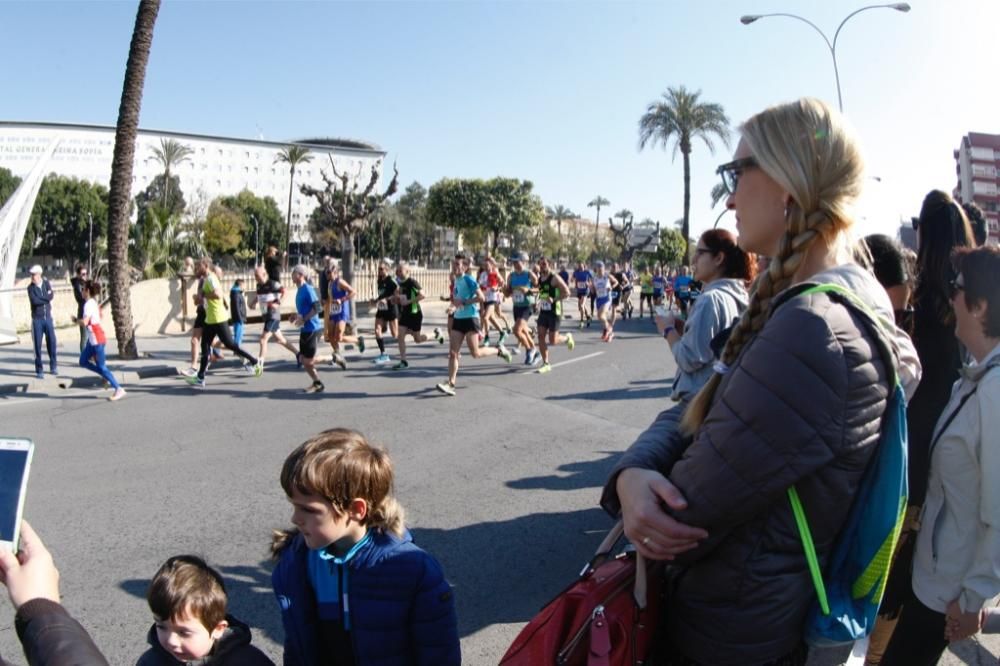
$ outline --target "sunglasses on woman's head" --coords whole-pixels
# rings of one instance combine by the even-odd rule
[[[758,166],[755,157],[744,157],[719,166],[715,172],[721,176],[722,182],[727,193],[731,195],[735,194],[738,184],[739,179],[744,169]]]
[[[951,280],[949,283],[950,294],[953,299],[959,291],[964,291],[964,281],[961,275],[959,275]]]

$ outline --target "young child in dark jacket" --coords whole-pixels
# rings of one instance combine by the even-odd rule
[[[233,339],[237,346],[241,345],[245,326],[247,319],[247,305],[242,288],[242,280],[235,280],[230,292],[230,308],[231,316],[230,320],[233,327]]]
[[[452,591],[437,560],[414,544],[403,524],[403,513],[393,494],[393,466],[385,450],[370,444],[359,432],[336,428],[318,434],[293,451],[282,467],[281,484],[293,508],[291,521],[296,530],[276,533],[271,549],[278,561],[272,575],[272,584],[280,607],[285,631],[284,664],[290,666],[333,664],[340,666],[453,666],[462,663]]]
[[[227,613],[227,597],[222,577],[199,557],[188,555],[171,557],[155,575],[147,592],[147,599],[155,621],[148,633],[147,639],[151,647],[137,662],[137,666],[174,666],[181,664],[204,666],[275,666],[269,658],[251,644],[251,633],[248,626]]]

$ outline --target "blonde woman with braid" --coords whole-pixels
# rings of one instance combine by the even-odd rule
[[[621,459],[605,488],[601,506],[624,517],[626,534],[644,556],[681,565],[683,572],[669,597],[661,662],[672,665],[753,666],[802,665],[809,654],[801,636],[806,613],[815,594],[786,490],[795,484],[806,511],[820,559],[824,561],[851,505],[853,494],[875,449],[890,390],[889,371],[873,335],[895,350],[893,362],[907,382],[919,375],[909,339],[902,332],[874,333],[855,312],[825,293],[805,294],[791,287],[804,283],[834,283],[847,288],[891,323],[894,314],[887,294],[871,274],[852,262],[850,248],[851,208],[863,184],[863,162],[857,144],[838,113],[820,101],[804,99],[762,111],[745,122],[733,161],[719,168],[729,194],[726,206],[735,210],[740,247],[772,258],[768,268],[753,284],[749,305],[734,329],[711,378],[683,413],[678,409],[663,412]]]

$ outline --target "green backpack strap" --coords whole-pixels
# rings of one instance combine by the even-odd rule
[[[794,486],[791,486],[787,491],[808,564],[810,573],[820,607],[824,615],[830,615],[830,610],[826,589],[808,522],[802,503]],[[851,291],[839,284],[806,284],[794,289],[794,293],[781,300],[784,302],[794,296],[818,293],[837,294],[866,316],[876,328],[888,337],[888,332],[894,325],[881,317]],[[899,381],[895,363],[889,362],[886,366],[890,373],[890,386],[895,387]],[[887,360],[892,360],[891,349],[880,339],[876,341],[884,354],[888,354]]]

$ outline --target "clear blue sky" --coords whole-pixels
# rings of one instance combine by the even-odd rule
[[[415,180],[427,186],[443,177],[517,177],[532,180],[546,205],[561,204],[592,218],[586,203],[599,193],[611,201],[611,212],[624,208],[667,224],[682,216],[682,172],[667,151],[637,149],[637,120],[668,86],[684,85],[723,105],[734,125],[765,106],[805,95],[836,101],[832,63],[824,42],[805,23],[774,17],[743,27],[741,14],[787,11],[806,16],[831,35],[842,18],[865,3],[836,0],[665,0],[658,2],[216,2],[167,0],[159,10],[140,120],[144,128],[284,140],[320,135],[358,138],[378,143],[398,162],[403,186]],[[911,13],[872,9],[853,18],[841,33],[838,50],[845,109],[863,139],[872,179],[863,214],[879,229],[894,230],[900,215],[916,215],[923,195],[934,187],[950,191],[957,184],[952,152],[967,131],[1000,133],[1000,86],[996,86],[996,37],[1000,32],[1000,2],[992,0],[911,0]],[[115,124],[136,2],[15,2],[1,1],[0,119]],[[727,161],[730,151],[721,145],[713,155],[700,143],[693,152],[692,232],[697,232],[715,221],[708,197],[717,164]]]

